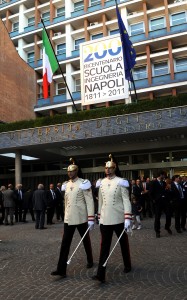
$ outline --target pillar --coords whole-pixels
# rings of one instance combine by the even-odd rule
[[[22,158],[22,153],[21,149],[18,149],[15,153],[15,186],[20,183],[21,185],[22,181],[22,160],[21,162]]]

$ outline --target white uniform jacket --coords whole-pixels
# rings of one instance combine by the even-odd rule
[[[98,215],[100,219],[100,224],[107,225],[113,225],[123,223],[125,219],[131,219],[131,205],[129,197],[129,193],[128,189],[129,185],[128,181],[119,177],[115,176],[110,179],[106,177],[106,178],[102,180],[99,189],[99,204]]]
[[[85,180],[77,177],[75,180],[69,180],[65,186],[65,214],[64,223],[68,223],[68,225],[76,225],[84,223],[88,221],[94,221],[94,204],[91,187],[91,184],[89,180]]]

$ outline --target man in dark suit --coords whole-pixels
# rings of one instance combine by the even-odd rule
[[[63,221],[64,219],[64,199],[61,189],[61,183],[57,183],[57,187],[55,191],[56,197],[56,216],[58,221]]]
[[[156,237],[160,239],[160,220],[162,212],[163,211],[164,211],[166,218],[165,229],[169,232],[167,233],[172,234],[172,232],[170,228],[171,224],[171,214],[170,203],[168,203],[168,197],[166,197],[166,184],[164,180],[166,175],[165,172],[161,171],[158,174],[157,179],[152,181],[150,185],[149,193],[150,197],[154,204],[155,210],[155,216],[154,229],[156,233]]]
[[[18,221],[21,222],[23,221],[22,215],[23,205],[23,195],[22,184],[17,184],[16,187],[15,194],[16,198],[15,207],[15,221],[18,222]]]
[[[44,227],[45,219],[45,211],[47,206],[47,202],[46,191],[45,193],[43,184],[39,184],[38,187],[39,188],[35,191],[34,192],[32,202],[33,200],[33,208],[35,211],[36,215],[36,219],[35,228],[38,229],[47,229]]]
[[[53,220],[56,204],[56,194],[54,190],[54,184],[50,184],[49,189],[47,192],[47,224],[50,225],[54,224]]]
[[[13,190],[13,185],[11,184],[9,184],[7,190],[4,190],[3,195],[4,202],[5,214],[5,225],[8,225],[8,214],[10,217],[10,225],[14,225],[13,221],[13,217],[15,206],[15,202],[16,198],[15,194]]]
[[[185,202],[185,215],[186,217],[187,211],[187,176],[183,176],[182,181],[182,186],[184,194]],[[185,231],[186,231],[186,226],[185,228],[186,224],[186,218],[185,218],[184,223],[182,227],[182,230]]]
[[[172,192],[173,202],[175,218],[175,226],[176,230],[178,233],[182,233],[181,229],[186,230],[185,226],[186,222],[186,218],[185,201],[185,196],[182,185],[181,184],[181,179],[179,175],[174,175],[172,178],[171,188]]]

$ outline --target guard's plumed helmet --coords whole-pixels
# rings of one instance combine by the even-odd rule
[[[112,154],[109,154],[109,157],[110,161],[107,161],[105,167],[108,168],[116,168],[116,163],[114,162]]]
[[[75,164],[75,160],[72,158],[70,158],[70,161],[71,163],[68,167],[67,171],[73,171],[78,170],[78,166]]]

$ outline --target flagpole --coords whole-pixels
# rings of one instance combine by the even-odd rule
[[[136,99],[136,104],[138,100],[137,95],[135,84],[132,72],[132,69],[131,72],[131,76],[134,90]]]
[[[60,68],[61,74],[62,76],[66,86],[72,102],[76,112],[77,112],[77,109],[73,99],[72,95],[68,86],[67,83],[66,79],[63,73],[60,65],[54,50],[50,39],[46,29],[45,26],[44,22],[41,18],[41,22],[43,25],[43,27],[46,33],[52,49],[55,56],[56,60],[58,64],[59,70]]]
[[[129,81],[131,81],[133,85],[134,90],[136,99],[136,104],[137,102],[137,96],[135,84],[133,77],[132,70],[136,62],[135,63],[136,54],[135,49],[133,53],[132,50],[133,49],[129,50],[130,47],[134,48],[133,47],[132,42],[131,42],[129,37],[122,19],[120,14],[117,2],[117,0],[115,0],[116,9],[117,17],[119,28],[122,45],[123,54],[124,64],[125,79],[128,80],[129,87],[130,93],[130,97],[131,95],[131,90]],[[124,47],[124,43],[126,48],[127,46],[127,49],[125,48]],[[133,54],[131,58],[130,55],[132,54]]]

